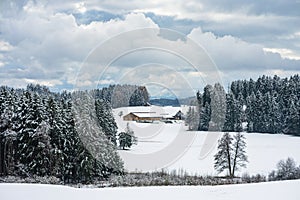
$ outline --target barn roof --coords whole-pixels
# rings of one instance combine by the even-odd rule
[[[162,118],[162,116],[154,112],[131,112],[131,114],[133,114],[138,117],[143,118]]]

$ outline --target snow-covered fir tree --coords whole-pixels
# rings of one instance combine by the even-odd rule
[[[149,96],[147,91],[145,87],[138,87],[132,94],[129,100],[129,105],[132,106],[143,106],[147,105],[147,104],[149,100]]]
[[[128,122],[127,124],[124,132],[120,132],[118,136],[120,137],[118,137],[119,143],[119,147],[124,150],[126,148],[132,148],[130,147],[134,144],[137,144],[137,139],[134,135],[134,132],[130,127]]]
[[[225,120],[226,104],[226,95],[225,91],[223,87],[220,83],[216,83],[214,86],[213,91],[211,97],[211,120],[209,126],[209,130],[220,131],[223,129],[224,124]]]
[[[186,114],[185,122],[188,126],[188,130],[197,130],[199,125],[199,115],[197,111],[196,111],[194,107],[189,107],[188,112]]]
[[[116,145],[116,141],[117,131],[118,128],[113,115],[111,107],[109,104],[109,103],[102,99],[99,99],[95,101],[95,103],[96,115],[101,128],[109,140],[115,145]]]

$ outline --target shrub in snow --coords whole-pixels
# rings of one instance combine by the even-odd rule
[[[277,170],[272,170],[274,171],[270,172],[268,177],[270,181],[280,180],[284,180],[299,179],[300,177],[300,166],[298,167],[297,167],[295,162],[294,159],[293,159],[289,157],[285,160],[280,160],[277,164]]]

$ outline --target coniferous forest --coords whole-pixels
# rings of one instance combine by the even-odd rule
[[[203,93],[198,92],[197,95],[198,105],[197,110],[188,112],[189,119],[193,118],[197,120],[188,120],[192,123],[197,123],[192,126],[196,130],[207,131],[212,124],[218,128],[212,129],[213,130],[238,132],[242,131],[264,133],[273,133],[271,134],[281,133],[300,136],[300,79],[299,75],[295,75],[288,78],[281,78],[275,75],[274,77],[264,76],[260,77],[256,80],[238,80],[231,83],[226,94],[223,87],[218,83],[213,86],[208,84],[204,89]],[[217,117],[225,119],[223,120],[215,120],[223,122],[221,125],[211,123],[213,119],[219,119]],[[221,103],[219,102],[225,102],[226,106]],[[219,117],[212,116],[213,114],[217,115]],[[247,127],[242,127],[244,123]],[[215,113],[211,112],[215,109]]]
[[[106,88],[89,91],[82,91],[54,93],[44,86],[29,84],[26,89],[16,89],[4,86],[0,87],[0,175],[4,176],[11,175],[23,177],[29,177],[33,175],[42,176],[54,176],[66,183],[81,182],[89,182],[96,178],[101,179],[106,178],[112,174],[118,174],[123,173],[123,163],[116,151],[117,147],[117,126],[112,113],[111,102],[116,106],[129,106],[129,101],[137,105],[144,105],[148,97],[148,93],[144,87],[126,85],[122,86],[119,85]],[[127,98],[127,105],[124,100],[116,101],[112,102],[112,94],[117,95]],[[129,93],[134,93],[134,98],[130,101]],[[118,89],[113,91],[114,87]]]

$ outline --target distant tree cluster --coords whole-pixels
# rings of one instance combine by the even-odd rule
[[[146,88],[147,87],[142,86],[130,85],[124,84],[126,85],[111,85],[107,87],[105,87],[101,89],[97,89],[93,90],[96,99],[102,99],[110,103],[113,108],[123,107],[130,106],[146,106],[149,101],[149,94]]]
[[[104,178],[112,174],[122,173],[123,169],[123,164],[116,151],[116,125],[113,119],[110,106],[106,102],[98,100],[96,102],[87,92],[61,93],[51,93],[48,88],[37,85],[30,85],[25,89],[15,89],[7,87],[0,87],[0,175],[4,176],[11,175],[25,177],[29,177],[34,175],[41,176],[52,176],[57,177],[65,182],[87,182],[94,178]]]
[[[220,84],[216,84],[215,86],[207,85],[204,89],[203,93],[198,92],[197,94],[199,121],[198,130],[204,131],[211,130],[233,131],[238,132],[243,130],[243,123],[247,124],[246,131],[250,132],[271,133],[282,133],[296,135],[300,135],[300,79],[299,75],[295,75],[288,78],[284,78],[282,79],[277,76],[272,77],[262,76],[255,81],[251,79],[249,80],[240,80],[232,82],[227,95]]]

